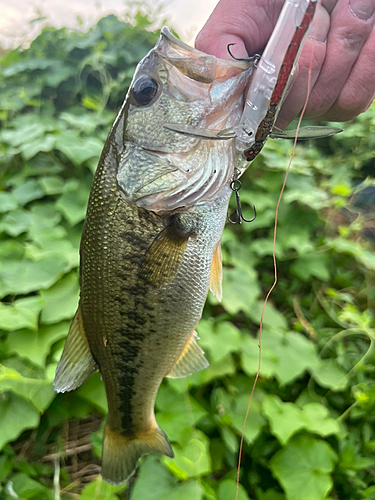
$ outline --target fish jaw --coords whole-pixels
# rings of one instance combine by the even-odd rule
[[[232,175],[235,161],[234,139],[216,141],[192,137],[163,127],[163,124],[181,124],[204,130],[222,130],[236,125],[240,121],[243,105],[243,92],[251,76],[252,67],[249,63],[221,60],[201,52],[184,44],[173,36],[167,29],[163,28],[158,43],[138,65],[126,100],[127,118],[123,122],[122,137],[123,141],[117,178],[121,194],[126,200],[148,210],[159,212],[172,212],[192,207],[196,204],[213,201]],[[152,79],[156,96],[146,105],[139,105],[137,87],[142,80]]]

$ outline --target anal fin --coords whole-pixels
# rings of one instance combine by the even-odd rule
[[[170,224],[161,231],[156,237],[145,254],[144,258],[139,270],[139,276],[147,281],[156,285],[160,285],[172,282],[177,272],[182,261],[188,240],[191,234],[182,231],[178,224],[177,219],[173,219]]]
[[[197,336],[196,332],[193,333],[186,344],[179,357],[175,364],[170,371],[165,377],[172,378],[182,378],[191,374],[195,372],[206,368],[209,364],[207,360],[204,355],[204,352],[198,344],[196,340]]]
[[[222,280],[223,276],[222,267],[221,242],[218,243],[213,257],[211,271],[209,288],[211,292],[215,295],[219,302],[222,298]]]
[[[55,391],[59,393],[70,391],[77,388],[87,379],[93,374],[98,367],[93,358],[91,353],[84,329],[80,307],[79,305],[77,311],[71,324],[62,355],[57,367],[55,377],[53,384]]]

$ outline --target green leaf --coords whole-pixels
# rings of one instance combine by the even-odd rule
[[[314,344],[301,334],[290,332],[283,333],[275,331],[270,332],[266,330],[263,330],[261,342],[261,356],[260,375],[267,377],[276,377],[280,384],[284,385],[294,380],[307,370],[316,370],[320,362]],[[241,364],[246,374],[253,375],[257,372],[259,356],[258,340],[244,335],[242,345]]]
[[[235,480],[231,479],[225,479],[220,481],[218,493],[218,500],[226,500],[231,499],[238,498],[238,500],[250,500],[248,496],[244,487],[240,483],[238,489],[238,496],[236,496],[237,485]]]
[[[141,465],[139,474],[132,493],[132,500],[164,500],[166,494],[173,490],[177,484],[177,479],[160,463],[160,459],[154,456],[150,456],[145,458]]]
[[[0,213],[3,213],[8,212],[14,210],[18,207],[18,204],[16,199],[13,193],[4,192],[0,192]]]
[[[31,402],[41,414],[49,405],[55,396],[52,386],[48,381],[42,379],[30,378],[25,377],[13,369],[0,365],[0,391],[11,391],[16,394]]]
[[[286,444],[291,436],[304,429],[322,436],[326,436],[332,434],[340,434],[340,428],[335,419],[329,417],[329,411],[322,405],[318,403],[309,403],[300,408],[294,403],[283,403],[277,395],[269,395],[264,398],[262,408],[264,413],[269,420],[272,434],[276,436],[282,445]]]
[[[295,403],[283,403],[278,396],[269,395],[265,397],[262,407],[264,413],[269,420],[272,434],[277,437],[281,444],[285,444],[293,434],[304,428],[306,424],[301,411]]]
[[[37,316],[34,312],[29,309],[17,306],[12,304],[6,305],[0,301],[0,329],[7,331],[12,331],[17,330],[23,328],[29,328],[32,330],[37,330]]]
[[[62,278],[49,289],[41,292],[41,296],[44,300],[46,305],[43,309],[41,316],[41,322],[46,324],[55,323],[65,319],[71,319],[76,311],[78,305],[79,295],[79,291],[78,278],[76,273],[70,273]]]
[[[340,391],[346,388],[349,382],[348,378],[346,374],[340,367],[335,360],[331,359],[326,359],[322,360],[319,360],[319,363],[311,368],[310,371],[313,377],[319,385],[323,387],[328,388],[334,391]]]
[[[255,398],[253,398],[247,420],[244,432],[244,438],[246,443],[250,444],[256,439],[265,423],[265,419],[261,414],[261,409],[259,401]],[[238,435],[242,435],[244,421],[248,406],[250,397],[250,391],[248,394],[244,394],[236,398],[235,401],[234,409],[228,412],[231,419],[232,427],[237,431]]]
[[[11,332],[8,337],[8,341],[9,351],[17,353],[21,357],[28,359],[36,365],[44,367],[46,358],[53,343],[65,337],[69,331],[70,322],[62,322],[57,324],[48,326],[42,326],[38,331],[20,330],[15,332]]]
[[[118,500],[116,493],[124,490],[126,487],[125,485],[119,486],[109,484],[103,480],[101,475],[87,485],[83,490],[79,498],[81,500]]]
[[[323,254],[308,254],[310,255],[305,255],[297,259],[297,261],[292,265],[290,269],[292,273],[300,279],[305,282],[309,282],[311,279],[311,277],[315,277],[323,281],[328,281],[330,277],[328,266],[328,262],[327,255]]]
[[[47,257],[35,262],[25,259],[20,262],[14,262],[0,263],[0,281],[2,281],[8,294],[24,294],[41,289],[47,289],[53,285],[64,273],[68,269],[67,262],[55,257]]]
[[[72,226],[83,220],[85,218],[86,212],[88,195],[88,191],[82,188],[77,192],[65,192],[59,199],[56,204],[56,209],[60,211],[64,216],[70,224]]]
[[[39,422],[39,414],[34,405],[13,393],[0,393],[0,449],[2,449],[6,443],[12,441],[18,437],[24,430],[36,427]]]
[[[206,321],[201,321],[197,328],[198,335],[201,337],[199,343],[204,350],[208,349],[209,360],[215,363],[219,362],[229,354],[229,353],[238,351],[241,344],[241,340],[240,331],[231,322],[221,322],[216,324]]]
[[[88,379],[81,387],[77,389],[76,394],[93,404],[96,407],[104,414],[108,414],[108,407],[106,395],[103,382],[100,378],[100,374],[97,372]]]
[[[19,205],[24,205],[31,201],[42,198],[44,196],[44,192],[41,188],[38,181],[31,179],[26,182],[13,190],[13,195],[16,199]]]
[[[31,219],[31,214],[27,211],[22,209],[18,209],[8,213],[8,214],[3,217],[0,223],[0,232],[3,231],[13,237],[17,236],[23,232],[27,231],[30,225]]]
[[[333,434],[340,435],[340,428],[338,422],[334,419],[329,416],[329,411],[326,407],[319,403],[312,402],[305,405],[302,407],[303,417],[306,422],[306,429],[319,435],[324,437]]]
[[[49,152],[53,150],[55,145],[56,139],[55,134],[48,134],[48,133],[43,136],[37,138],[30,142],[25,142],[20,146],[20,150],[22,155],[25,160],[29,160],[41,152]]]
[[[28,499],[31,498],[45,499],[48,498],[52,500],[52,494],[49,495],[47,488],[38,482],[32,479],[27,475],[23,473],[19,473],[12,477],[12,486],[13,490],[17,496],[12,498]],[[47,493],[48,497],[44,496]]]
[[[62,131],[56,138],[56,149],[61,151],[77,166],[79,166],[87,160],[94,157],[99,159],[103,146],[102,142],[94,138],[80,137],[78,133],[74,131]]]
[[[187,432],[192,432],[191,428],[207,413],[194,398],[185,393],[178,393],[168,385],[162,385],[157,393],[156,406],[160,413],[157,413],[157,422],[167,435],[171,441],[182,442]]]
[[[196,429],[192,430],[192,437],[185,442],[181,447],[177,445],[173,447],[175,456],[173,460],[166,457],[163,460],[171,471],[180,479],[185,480],[190,477],[197,477],[209,474],[212,470],[210,453],[209,450],[209,439],[204,433]]]
[[[274,455],[269,463],[272,471],[281,484],[286,494],[287,500],[324,500],[332,488],[333,484],[330,474],[333,470],[336,459],[336,455],[328,443],[303,435],[297,435],[284,447]]]
[[[230,314],[234,315],[240,311],[250,313],[252,312],[252,308],[260,292],[256,277],[255,271],[247,269],[248,270],[223,268],[223,294],[222,305]]]

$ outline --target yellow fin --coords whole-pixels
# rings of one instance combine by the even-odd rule
[[[169,378],[181,378],[189,375],[195,372],[206,368],[209,364],[207,360],[204,355],[204,352],[198,344],[196,340],[197,336],[196,332],[193,333],[186,344],[179,357],[175,364],[170,371],[166,376]]]
[[[150,246],[146,253],[142,264],[139,270],[139,276],[145,279],[149,282],[159,285],[172,282],[180,266],[187,244],[189,237],[192,233],[185,233],[180,229],[176,220],[173,220],[168,226],[159,233]]]
[[[219,302],[222,298],[222,279],[223,275],[222,268],[221,241],[217,245],[213,258],[212,263],[209,288],[211,292],[215,295]]]
[[[103,479],[112,484],[120,484],[126,481],[135,471],[138,461],[143,455],[150,454],[163,454],[173,459],[174,455],[168,439],[164,432],[156,425],[148,432],[132,437],[124,437],[120,433],[112,430],[107,423],[104,430],[102,461],[102,470],[101,472]]]
[[[83,325],[80,307],[79,305],[77,311],[71,324],[62,355],[57,367],[55,377],[53,384],[55,391],[60,393],[70,391],[77,388],[94,373],[97,368],[98,368],[92,356],[86,336]]]

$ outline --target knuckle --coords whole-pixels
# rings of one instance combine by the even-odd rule
[[[338,31],[338,37],[339,41],[343,48],[346,53],[350,54],[354,54],[359,53],[363,44],[368,37],[369,33],[368,26],[365,25],[362,29],[358,28],[349,30],[347,26]]]

